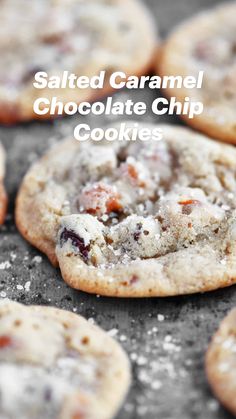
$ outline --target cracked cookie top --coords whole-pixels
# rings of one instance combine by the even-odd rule
[[[210,258],[205,264],[210,266],[217,258],[220,276],[225,262],[227,272],[227,257],[231,258],[235,251],[236,219],[236,151],[233,147],[219,144],[187,129],[174,126],[160,125],[163,131],[163,140],[96,143],[92,142],[80,144],[70,141],[60,144],[55,157],[50,154],[34,166],[26,176],[18,198],[17,218],[20,229],[23,233],[28,204],[34,198],[34,207],[38,214],[40,208],[39,226],[41,231],[37,245],[55,262],[55,245],[57,244],[56,253],[63,275],[72,285],[84,277],[83,271],[96,276],[98,272],[110,276],[111,287],[120,283],[112,280],[114,275],[120,277],[124,275],[141,277],[140,281],[135,281],[136,291],[143,292],[138,287],[145,287],[145,266],[152,270],[153,284],[160,282],[162,277],[169,281],[175,281],[178,273],[191,269],[191,261],[194,253],[206,249],[205,256]],[[194,262],[198,271],[194,273],[201,277],[194,285],[196,289],[200,288],[209,269],[205,271],[204,262],[196,256]],[[185,256],[186,261],[181,259],[179,268],[174,273],[174,260]],[[173,292],[184,293],[184,278],[181,287],[173,285]],[[35,244],[35,240],[29,227],[26,237]],[[188,283],[185,292],[190,292]],[[92,286],[92,280],[86,282]],[[149,290],[156,293],[151,286]],[[52,245],[48,246],[50,240]]]

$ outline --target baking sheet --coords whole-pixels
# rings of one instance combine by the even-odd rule
[[[34,123],[7,128],[0,126],[0,137],[8,152],[7,176],[6,185],[10,195],[10,202],[6,224],[0,229],[0,297],[7,297],[26,304],[46,304],[76,312],[97,323],[119,340],[130,356],[133,367],[133,384],[126,403],[116,419],[140,419],[144,417],[148,419],[228,419],[233,417],[223,409],[213,397],[209,389],[204,372],[204,355],[207,345],[219,322],[230,308],[234,306],[236,299],[236,287],[201,295],[161,299],[156,298],[139,300],[103,298],[72,290],[61,279],[60,272],[52,267],[45,256],[32,247],[17,233],[14,223],[14,204],[17,190],[23,175],[31,163],[36,159],[50,146],[66,135],[70,135],[79,121],[87,122],[93,126],[100,126],[104,120],[93,117],[83,118],[74,117],[58,120],[53,123]],[[218,3],[213,0],[147,0],[146,3],[159,22],[160,33],[163,37],[172,30],[175,25],[200,10]],[[146,89],[145,91],[123,91],[115,96],[120,100],[130,99],[152,101],[158,93]],[[151,114],[144,120],[180,123],[176,117],[164,117],[158,118]]]

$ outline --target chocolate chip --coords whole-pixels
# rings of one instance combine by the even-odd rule
[[[134,232],[133,236],[135,241],[138,241],[140,237],[141,233],[142,225],[141,223],[138,223],[136,227],[138,229]]]
[[[44,392],[44,400],[48,402],[51,401],[52,397],[52,389],[49,387],[47,387]]]
[[[38,66],[34,66],[36,67],[32,67],[28,69],[25,73],[22,78],[22,82],[25,83],[27,83],[34,79],[35,74],[38,72],[44,71],[43,69]]]
[[[130,282],[131,285],[137,283],[139,279],[137,275],[136,276],[135,274],[131,277]]]
[[[182,214],[186,215],[190,215],[191,214],[193,209],[192,205],[186,205],[182,207]]]
[[[80,237],[74,232],[65,228],[62,232],[60,238],[60,245],[63,246],[63,244],[69,240],[71,240],[72,244],[72,246],[76,248],[86,261],[88,258],[88,254],[90,250],[90,245],[85,245],[84,240],[84,239]]]
[[[49,34],[45,34],[42,38],[43,43],[48,44],[56,44],[60,43],[63,39],[63,34],[61,33],[47,33]]]

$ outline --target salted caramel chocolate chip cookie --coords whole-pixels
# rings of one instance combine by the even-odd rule
[[[157,42],[155,27],[151,17],[145,7],[137,0],[44,0],[40,1],[16,0],[1,0],[0,37],[0,122],[7,123],[29,120],[36,118],[50,118],[50,114],[38,116],[32,111],[35,99],[43,97],[49,100],[55,96],[64,103],[73,101],[94,100],[97,96],[101,97],[108,90],[108,85],[105,80],[104,89],[96,90],[90,88],[76,89],[64,88],[58,89],[37,89],[33,87],[35,72],[46,72],[49,79],[52,75],[62,77],[64,69],[75,75],[91,77],[97,74],[101,71],[105,71],[109,74],[114,71],[123,71],[129,75],[145,73],[149,69],[156,47]]]
[[[6,212],[7,202],[7,198],[3,182],[4,181],[5,169],[5,152],[0,142],[0,226],[4,221],[4,220]]]
[[[177,28],[170,36],[167,40],[163,48],[160,61],[157,65],[157,70],[161,75],[182,76],[192,75],[196,77],[200,71],[204,70],[202,89],[193,88],[176,88],[166,90],[167,95],[175,97],[182,102],[189,96],[192,101],[199,101],[203,103],[204,107],[203,113],[191,119],[185,116],[185,121],[206,134],[220,140],[236,144],[236,26],[236,1],[229,3],[225,3],[211,10],[202,12]]]
[[[223,320],[218,330],[214,336],[209,346],[206,356],[206,370],[208,379],[211,387],[215,395],[225,407],[231,411],[236,416],[236,401],[235,397],[236,389],[236,309],[234,308]]]
[[[110,419],[115,416],[126,395],[130,381],[130,369],[128,359],[119,345],[101,329],[91,324],[82,317],[66,311],[50,307],[32,306],[27,307],[10,301],[2,300],[0,306],[0,417],[4,419],[66,419]]]
[[[18,229],[27,240],[47,254],[53,265],[59,263],[63,278],[72,287],[92,293],[122,297],[167,296],[207,291],[235,284],[236,278],[236,148],[209,139],[188,129],[172,125],[150,125],[140,124],[139,130],[158,128],[163,134],[162,140],[130,141],[79,142],[73,139],[61,142],[29,170],[24,179],[17,198],[16,219]],[[132,124],[128,135],[132,138],[133,128]]]

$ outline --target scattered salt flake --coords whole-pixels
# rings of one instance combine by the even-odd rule
[[[127,412],[132,412],[134,408],[134,406],[130,403],[126,403],[124,407],[124,410]]]
[[[40,264],[42,261],[42,257],[38,255],[36,256],[32,259],[32,263],[33,262]]]
[[[63,203],[64,206],[69,206],[70,204],[69,200],[65,200]]]
[[[25,288],[21,285],[19,284],[16,286],[17,290],[22,290]]]
[[[0,293],[0,297],[5,298],[6,296],[6,292],[2,291]]]
[[[181,349],[180,346],[177,345],[172,342],[164,342],[163,345],[163,349],[168,352],[180,352]]]
[[[141,356],[138,357],[136,361],[137,365],[141,366],[147,364],[147,358],[145,358],[145,357],[141,355]]]
[[[138,377],[139,381],[143,382],[141,383],[146,383],[146,384],[150,383],[150,376],[149,372],[144,369],[143,369],[138,373]]]
[[[115,255],[116,256],[120,256],[121,254],[121,249],[118,249],[113,251]]]
[[[221,208],[226,211],[229,211],[230,210],[230,206],[226,205],[222,205],[222,207]]]
[[[73,307],[73,312],[76,312],[77,311],[77,307]]]
[[[103,275],[103,273],[99,271],[98,270],[97,275],[98,277],[102,277]]]
[[[158,332],[158,328],[157,327],[153,327],[152,329],[147,331],[147,333],[149,336],[157,333]]]
[[[110,283],[114,282],[114,278],[109,278],[108,281],[108,283]]]
[[[222,347],[225,349],[229,349],[234,345],[235,341],[232,337],[231,337],[227,339],[223,342]]]
[[[223,265],[226,265],[226,261],[227,260],[223,259],[219,262]]]
[[[157,315],[157,320],[160,322],[164,321],[165,318],[164,315],[160,314]]]
[[[219,409],[219,405],[218,401],[215,400],[215,399],[211,399],[213,400],[209,400],[207,403],[207,406],[209,410],[214,412],[218,410]]]
[[[130,357],[132,361],[136,361],[138,356],[136,353],[131,353]]]
[[[12,262],[16,259],[17,255],[13,252],[12,253],[11,251],[10,256]]]
[[[147,414],[148,410],[148,407],[144,405],[142,406],[138,406],[137,409],[138,415],[142,416],[146,414]]]
[[[118,220],[115,218],[113,218],[112,221],[112,225],[118,224]]]
[[[144,211],[144,205],[143,204],[139,204],[138,207],[138,208],[140,211],[140,212]]]
[[[120,337],[120,341],[123,342],[127,341],[127,337],[125,335],[121,335]]]
[[[10,269],[9,268],[11,267],[11,263],[9,261],[5,261],[1,263],[0,264],[0,270]]]
[[[109,336],[113,337],[117,335],[118,331],[118,329],[115,328],[111,329],[111,330],[107,332]]]
[[[29,292],[30,291],[31,281],[28,281],[26,282],[24,287],[26,292]]]
[[[95,321],[92,317],[88,319],[88,322],[91,324],[95,324]]]
[[[221,370],[219,371],[223,373],[229,371],[230,367],[229,363],[223,362],[224,363],[220,363],[218,367],[218,369]]]
[[[155,390],[157,390],[161,388],[162,387],[162,383],[158,380],[156,380],[151,383],[151,388]]]

